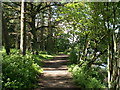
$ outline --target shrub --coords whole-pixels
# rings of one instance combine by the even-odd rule
[[[100,80],[99,80],[95,77],[92,76],[92,74],[96,72],[97,75],[97,71],[93,71],[94,69],[89,70],[91,71],[85,71],[85,68],[84,70],[85,67],[80,67],[77,65],[71,65],[69,68],[69,70],[72,74],[73,75],[73,79],[76,83],[77,84],[82,88],[105,88],[105,85],[102,84]]]
[[[39,57],[32,55],[30,53],[25,56],[23,56],[19,55],[19,51],[17,50],[12,50],[12,51],[11,55],[7,55],[3,53],[2,68],[2,74],[3,80],[2,85],[3,83],[3,88],[31,88],[35,87],[35,82],[36,84],[37,77],[42,71],[42,69],[36,61],[41,60]]]
[[[77,58],[76,51],[75,50],[71,50],[69,58],[71,63],[77,63]]]

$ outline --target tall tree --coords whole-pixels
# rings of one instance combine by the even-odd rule
[[[48,38],[47,45],[48,43],[47,47],[47,51],[50,53],[53,53],[54,51],[54,47],[53,34],[52,21],[52,7],[50,7],[52,6],[48,7],[48,11],[49,9],[48,14]],[[48,3],[51,5],[53,3]]]
[[[2,15],[2,30],[3,36],[3,40],[5,47],[7,55],[9,55],[10,51],[10,50],[9,37],[7,27],[6,21],[3,15],[3,12]]]
[[[2,2],[0,0],[0,49],[1,51],[2,41]]]
[[[42,28],[41,29],[40,35],[42,36],[40,36],[41,40],[40,44],[40,48],[43,52],[44,48],[44,43],[43,39],[44,27]],[[44,26],[44,13],[41,13],[41,26]]]
[[[20,53],[23,55],[27,54],[26,53],[26,26],[25,22],[26,24],[25,19],[25,11],[26,5],[25,0],[22,0],[21,7],[21,33],[20,46]]]
[[[0,0],[0,50],[1,52],[2,46],[2,2]],[[1,57],[0,62],[0,74],[1,76],[2,72],[2,64],[1,66],[2,62],[2,59],[1,61],[2,57],[2,54],[0,53],[0,59]],[[0,76],[0,85],[0,89],[2,89],[2,77]]]

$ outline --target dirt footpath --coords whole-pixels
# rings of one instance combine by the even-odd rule
[[[43,74],[39,79],[39,83],[38,83],[40,87],[40,88],[39,88],[35,90],[40,90],[41,87],[42,88],[76,88],[76,87],[72,80],[71,75],[68,71],[67,67],[68,59],[68,55],[59,55],[55,57],[54,58],[54,59],[44,61],[44,65],[43,67],[44,71]]]

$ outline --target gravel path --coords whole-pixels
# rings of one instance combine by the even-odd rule
[[[42,89],[43,88],[74,88],[76,87],[73,82],[71,76],[71,75],[68,71],[67,67],[68,59],[68,55],[59,55],[55,57],[54,58],[54,59],[44,61],[44,65],[43,67],[44,71],[42,76],[39,78],[39,83],[38,83],[39,85],[41,87],[35,90],[40,90],[40,88]]]

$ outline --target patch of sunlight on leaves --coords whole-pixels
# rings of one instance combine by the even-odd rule
[[[43,71],[43,70],[37,63],[33,63],[32,66],[35,70],[36,71],[40,73],[44,72]]]
[[[54,57],[52,55],[42,54],[39,55],[45,59],[48,59]]]
[[[6,52],[7,51],[3,48],[1,49],[0,50],[0,54],[2,54]]]

